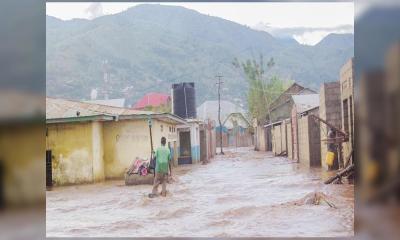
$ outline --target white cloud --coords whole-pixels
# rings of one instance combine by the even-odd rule
[[[103,16],[104,14],[102,4],[98,2],[94,3],[91,3],[85,11],[88,15],[88,18],[91,19],[92,19]]]

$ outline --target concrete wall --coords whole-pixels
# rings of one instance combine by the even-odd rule
[[[341,113],[340,82],[332,82],[330,83],[325,83],[321,85],[320,94],[320,100],[319,117],[324,120],[340,129],[341,129],[341,124],[342,118]],[[327,135],[329,130],[328,126],[324,123],[320,123],[321,148],[321,165],[324,169],[328,170],[328,166],[326,165],[325,160],[327,152],[327,142],[325,141],[328,137]]]
[[[297,110],[295,105],[292,109],[291,124],[292,130],[291,134],[292,132],[292,159],[298,161],[299,159],[299,146],[298,125]]]
[[[286,156],[287,154],[287,122],[289,122],[285,120],[282,122],[281,129],[281,149],[282,153],[285,152],[286,152]]]
[[[281,154],[282,152],[282,125],[280,124],[273,126],[272,131],[272,152],[276,155]]]
[[[293,151],[292,133],[292,125],[290,121],[286,124],[286,130],[287,146],[287,151],[288,157],[289,159],[293,159]]]
[[[100,181],[104,179],[104,169],[102,165],[103,149],[101,145],[101,141],[92,138],[101,134],[101,123],[86,122],[86,123],[51,124],[47,125],[47,149],[51,150],[53,156],[52,163],[53,179],[54,185],[59,185],[85,183],[90,183],[96,180]]]
[[[137,157],[144,159],[149,159],[151,155],[151,148],[148,123],[146,118],[141,120],[126,120],[120,121],[104,122],[103,131],[104,147],[105,177],[108,179],[116,179],[123,178],[126,170],[134,160]],[[154,150],[161,146],[161,137],[167,137],[167,143],[171,142],[171,147],[179,147],[177,140],[177,131],[173,132],[172,127],[176,127],[174,125],[159,121],[153,119],[152,132],[153,146]],[[178,149],[173,149],[173,156],[176,151]]]
[[[298,137],[299,145],[298,143],[299,153],[299,162],[303,165],[309,167],[317,167],[321,165],[321,153],[320,136],[320,132],[319,123],[312,118],[308,116],[303,116],[298,118]],[[318,115],[318,108],[309,113],[312,114]]]
[[[43,190],[46,178],[42,177],[45,169],[45,162],[43,149],[45,149],[45,134],[43,130],[43,124],[40,122],[36,123],[24,122],[18,123],[18,121],[14,123],[8,123],[0,126],[0,164],[1,190],[0,194],[5,207],[14,206],[25,206],[28,204],[43,204],[45,201],[45,194],[43,194]]]
[[[346,160],[352,150],[354,139],[354,88],[353,84],[354,74],[354,62],[351,58],[341,69],[340,74],[341,96],[341,102],[342,124],[342,129],[349,134],[349,142],[343,143],[343,159]],[[346,162],[343,163],[346,165]]]
[[[254,129],[256,130],[255,132],[256,140],[255,138],[256,149],[260,151],[266,151],[265,133],[265,130],[263,126],[258,126]]]
[[[105,178],[104,157],[103,140],[103,126],[101,122],[93,122],[92,125],[92,135],[93,157],[93,177],[95,182],[103,181]]]

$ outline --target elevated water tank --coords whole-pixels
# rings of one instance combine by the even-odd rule
[[[173,113],[178,116],[185,119],[193,119],[197,117],[196,106],[196,101],[195,86],[194,82],[185,82],[183,83],[173,84],[172,87],[172,101]]]

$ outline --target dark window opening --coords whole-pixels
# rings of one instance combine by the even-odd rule
[[[343,109],[344,129],[346,133],[349,133],[349,118],[348,105],[348,101],[346,98],[343,102]]]

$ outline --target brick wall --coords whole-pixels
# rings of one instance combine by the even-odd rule
[[[353,85],[354,73],[354,62],[352,58],[341,68],[340,75],[341,101],[342,125],[342,129],[349,134],[349,141],[343,144],[343,157],[345,161],[352,150],[354,139],[354,97],[354,89]]]
[[[340,82],[331,82],[329,83],[325,83],[321,85],[320,94],[320,100],[319,117],[325,120],[340,129],[341,125],[342,118],[341,113]],[[321,140],[325,140],[328,138],[327,134],[329,130],[326,124],[320,122],[321,151],[321,165],[324,169],[328,170],[328,166],[326,165],[325,160],[327,152],[327,143]]]

